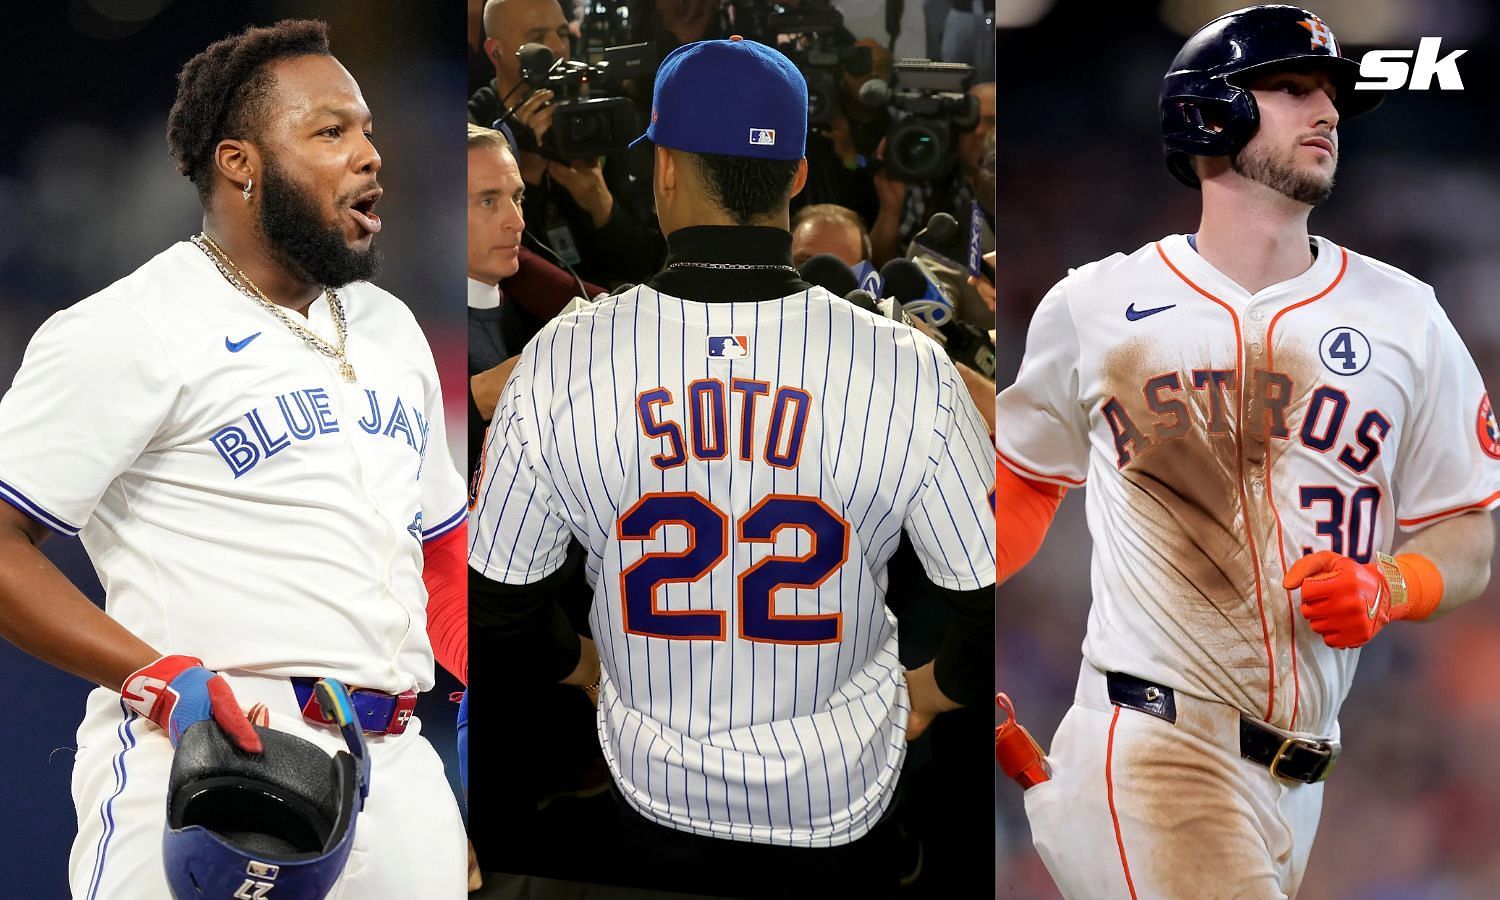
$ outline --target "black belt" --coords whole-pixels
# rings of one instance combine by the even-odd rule
[[[1242,715],[1240,719],[1240,753],[1242,757],[1268,768],[1273,777],[1306,784],[1318,783],[1326,779],[1331,771],[1340,751],[1328,741],[1289,736]],[[1106,673],[1108,695],[1112,704],[1158,717],[1172,724],[1176,722],[1175,692],[1171,688],[1156,684],[1122,673]]]

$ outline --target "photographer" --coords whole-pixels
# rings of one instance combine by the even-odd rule
[[[874,159],[882,139],[889,128],[890,118],[886,109],[867,106],[858,100],[860,88],[871,79],[888,80],[891,73],[892,53],[877,41],[866,38],[854,42],[853,47],[868,49],[870,56],[870,67],[857,74],[848,70],[840,72],[836,110],[831,121],[808,135],[808,158],[809,172],[807,188],[793,203],[794,211],[803,206],[830,203],[853,209],[866,223],[874,221],[879,211],[878,198],[868,161]]]
[[[569,25],[557,0],[488,0],[484,10],[485,50],[495,69],[495,81],[475,92],[469,102],[469,120],[485,127],[504,117],[522,148],[518,161],[523,179],[529,188],[524,203],[527,231],[533,241],[551,249],[584,279],[613,287],[623,282],[643,281],[656,271],[666,248],[640,191],[633,188],[623,158],[550,160],[541,151],[557,108],[553,90],[533,90],[523,81],[518,51],[523,44],[534,43],[547,47],[558,61],[570,59]]]
[[[936,184],[909,185],[883,170],[874,174],[874,183],[879,199],[879,213],[870,231],[878,265],[900,255],[900,248],[937,212],[947,212],[960,222],[969,222],[971,201],[978,201],[990,234],[994,228],[994,189],[981,186],[987,183],[982,170],[985,142],[995,125],[995,88],[993,82],[985,82],[969,87],[968,94],[978,100],[979,115],[977,127],[960,134],[956,143],[957,165],[948,177]]]

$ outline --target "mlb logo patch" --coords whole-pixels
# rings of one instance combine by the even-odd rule
[[[743,358],[748,356],[748,338],[744,335],[709,335],[708,340],[708,358]]]
[[[271,880],[275,880],[279,874],[279,867],[280,866],[253,860],[247,862],[247,874],[254,878],[266,878]]]
[[[751,128],[749,132],[749,143],[753,146],[775,146],[775,129]]]

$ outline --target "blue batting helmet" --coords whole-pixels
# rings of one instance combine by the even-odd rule
[[[370,769],[363,733],[344,686],[326,678],[314,687],[325,717],[340,728],[349,749],[330,756],[315,744],[289,734],[257,726],[265,752],[253,755],[237,749],[211,719],[192,725],[179,742],[169,777],[167,821],[162,852],[168,881],[176,899],[273,897],[277,900],[322,900],[339,879],[352,846],[356,820],[368,792]]]
[[[1359,67],[1357,62],[1342,56],[1339,43],[1322,19],[1308,10],[1295,6],[1266,5],[1246,8],[1216,18],[1190,37],[1177,55],[1163,81],[1159,103],[1163,139],[1169,171],[1182,183],[1195,188],[1200,186],[1189,157],[1234,154],[1250,140],[1259,124],[1259,110],[1247,84],[1266,70],[1314,68],[1327,72],[1337,85],[1335,104],[1342,118],[1349,119],[1375,108],[1382,100],[1381,92],[1353,90]]]

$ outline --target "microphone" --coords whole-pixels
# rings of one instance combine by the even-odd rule
[[[877,299],[868,291],[861,289],[857,289],[844,294],[844,299],[859,308],[885,318],[885,313],[880,309]]]
[[[549,72],[556,60],[552,51],[545,44],[530,42],[521,45],[517,52],[522,78],[534,87],[539,86],[542,76]]]
[[[961,261],[967,258],[968,235],[966,230],[961,230],[955,218],[946,212],[939,212],[932,216],[925,227],[914,236],[912,242],[942,257],[956,265],[962,265]]]
[[[942,336],[945,350],[954,362],[961,363],[992,380],[996,369],[995,347],[983,329],[954,319],[952,302],[943,290],[925,274],[920,264],[909,259],[897,258],[888,262],[880,271],[889,294],[902,304],[903,311],[935,327]]]
[[[875,78],[867,81],[861,86],[858,92],[858,99],[861,104],[870,109],[881,109],[887,106],[891,100],[892,91],[889,84],[882,80]]]
[[[930,295],[936,294],[938,299],[942,299],[941,290],[927,278],[917,263],[905,258],[896,258],[887,262],[879,272],[887,295],[893,297],[904,305],[927,299],[932,299]]]
[[[803,280],[811,284],[822,287],[837,296],[846,297],[849,293],[859,289],[859,281],[850,267],[835,255],[824,253],[812,256],[801,265],[798,270]]]

